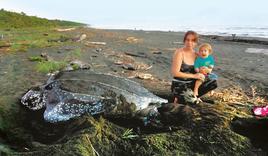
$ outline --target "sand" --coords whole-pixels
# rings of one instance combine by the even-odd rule
[[[37,63],[28,61],[28,58],[32,56],[40,56],[41,53],[45,52],[55,60],[62,61],[70,51],[81,48],[81,55],[78,59],[91,65],[91,70],[98,72],[109,73],[131,78],[135,81],[141,82],[149,89],[155,92],[157,90],[166,96],[170,96],[170,86],[172,78],[170,72],[171,62],[175,49],[183,46],[183,32],[169,32],[153,31],[131,30],[103,30],[87,28],[82,28],[67,32],[62,32],[76,36],[80,34],[87,34],[87,38],[83,41],[68,45],[58,47],[40,48],[29,49],[27,53],[19,53],[8,55],[1,55],[0,62],[2,71],[0,81],[4,89],[1,94],[6,94],[9,92],[19,92],[18,95],[26,91],[33,85],[43,83],[47,77],[44,74],[36,72],[35,67]],[[219,76],[219,85],[218,89],[222,89],[227,88],[233,85],[240,85],[245,91],[250,92],[251,90],[250,86],[255,86],[259,89],[262,96],[268,96],[268,55],[265,53],[268,48],[267,41],[256,38],[248,38],[241,40],[233,40],[229,37],[213,36],[201,36],[200,43],[206,42],[211,44],[213,48],[216,64],[213,71]],[[89,45],[90,42],[104,42],[106,45]],[[245,41],[254,40],[254,42],[245,43]],[[256,53],[256,49],[261,49],[259,53]],[[8,77],[17,77],[11,79]],[[251,52],[255,49],[255,53]],[[145,80],[140,78],[147,78]]]
[[[62,46],[58,46],[43,48],[31,48],[27,52],[5,53],[0,53],[0,82],[1,86],[0,95],[0,102],[3,109],[2,113],[3,117],[8,116],[1,121],[5,123],[12,124],[3,132],[11,141],[13,137],[20,142],[37,141],[41,140],[47,143],[53,139],[53,145],[42,145],[40,152],[44,153],[46,151],[50,153],[52,148],[62,150],[62,147],[76,151],[71,149],[81,148],[72,140],[68,141],[68,147],[65,143],[61,146],[54,144],[54,140],[69,140],[68,136],[59,139],[62,135],[55,137],[61,128],[56,129],[56,133],[51,132],[51,127],[47,128],[47,123],[40,124],[39,118],[32,114],[29,116],[24,113],[17,113],[20,109],[18,102],[22,95],[30,88],[44,83],[48,77],[46,73],[41,73],[36,71],[37,62],[30,61],[28,57],[35,56],[40,56],[41,53],[45,53],[56,61],[71,59],[71,56],[90,65],[93,71],[124,76],[141,83],[147,88],[157,95],[170,98],[170,86],[172,78],[170,73],[170,69],[172,57],[176,48],[183,46],[182,40],[184,32],[169,32],[130,30],[101,30],[95,29],[83,28],[61,33],[67,33],[74,37],[82,34],[86,34],[86,39],[80,42],[64,42]],[[252,150],[256,155],[256,151],[252,148],[247,139],[241,137],[232,132],[228,125],[235,116],[242,116],[248,112],[252,104],[248,104],[238,103],[238,106],[231,101],[216,105],[206,104],[195,105],[194,107],[187,106],[191,110],[196,111],[198,115],[185,114],[190,122],[185,122],[190,125],[181,131],[169,133],[161,133],[156,135],[150,134],[148,138],[151,140],[155,138],[156,145],[166,150],[178,151],[180,152],[186,150],[189,156],[194,152],[200,153],[204,152],[223,153],[227,151],[232,154]],[[260,39],[251,38],[244,40],[232,40],[227,37],[211,36],[201,36],[201,43],[208,42],[213,46],[214,54],[213,54],[216,59],[216,65],[214,71],[219,77],[219,86],[216,91],[237,85],[242,87],[244,91],[251,92],[250,86],[255,85],[260,90],[259,95],[266,96],[268,92],[267,79],[268,56],[264,53],[268,46],[265,41],[257,42]],[[105,144],[102,148],[99,143],[105,143],[95,140],[94,146],[98,151],[109,152],[122,148],[122,144],[127,144],[125,140],[117,145],[111,143],[111,150],[106,150]],[[73,132],[81,127],[75,123],[67,126],[66,133],[71,134],[73,139]],[[128,147],[122,149],[138,149],[140,152],[140,142],[136,143],[132,141],[128,141]],[[91,126],[95,119],[82,119],[84,125]],[[23,123],[23,126],[28,126],[28,121],[31,128],[30,132],[23,132],[25,128],[17,124]],[[30,151],[24,143],[22,147],[18,147],[19,151]],[[110,140],[111,136],[110,130],[102,136]],[[79,140],[83,146],[88,147],[92,144],[86,140],[86,143]],[[73,55],[72,51],[77,50],[81,51],[81,56]],[[150,152],[151,146],[144,148],[145,153]],[[267,142],[264,142],[262,148],[267,151]],[[180,149],[181,146],[177,147],[177,144],[185,146],[185,149]],[[260,136],[267,135],[265,130]],[[165,141],[174,143],[167,145]],[[256,54],[256,49],[263,49],[258,52]],[[96,45],[91,43],[106,43]],[[9,128],[16,131],[9,132]],[[100,126],[97,123],[103,123],[97,121],[96,126]],[[117,136],[121,135],[121,129],[120,134],[116,132]],[[233,90],[236,93],[241,90]],[[105,121],[105,124],[109,124],[110,128],[110,123]],[[248,131],[245,127],[241,129]],[[250,47],[251,52],[247,51]],[[183,108],[186,106],[179,105]],[[91,132],[95,134],[95,130]],[[211,141],[216,143],[209,143]]]
[[[263,40],[259,38],[243,38],[236,37],[237,40],[233,40],[228,37],[217,37],[211,38],[211,36],[201,36],[200,43],[206,42],[211,44],[214,52],[213,55],[215,57],[216,63],[215,67],[213,71],[219,76],[219,89],[227,88],[233,85],[239,85],[245,90],[250,92],[250,86],[255,86],[261,90],[264,95],[267,95],[268,91],[268,56],[265,52],[268,48],[266,39]],[[117,30],[106,30],[109,32],[120,34],[123,36],[131,36],[141,40],[141,42],[135,43],[122,43],[118,42],[118,44],[107,43],[109,47],[118,52],[129,52],[137,54],[142,54],[146,56],[134,57],[137,60],[153,66],[150,70],[146,71],[159,79],[170,82],[172,78],[170,72],[171,61],[175,48],[184,46],[182,42],[184,33],[182,32],[170,32],[148,31]],[[257,53],[248,53],[249,48],[251,50],[257,50]],[[114,69],[114,66],[110,66],[110,69]],[[250,42],[250,41],[254,40],[253,44]],[[262,49],[260,51],[258,54],[258,49]],[[116,68],[120,73],[120,69]],[[247,44],[246,41],[249,41]]]

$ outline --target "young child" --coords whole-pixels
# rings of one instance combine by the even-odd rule
[[[209,77],[210,72],[211,73],[214,66],[214,60],[212,54],[212,48],[210,44],[204,43],[199,48],[198,56],[195,61],[194,66],[195,71],[204,75],[206,79],[208,77]],[[198,95],[198,90],[200,86],[205,80],[198,80],[200,79],[196,80],[194,88],[194,95],[197,99]]]

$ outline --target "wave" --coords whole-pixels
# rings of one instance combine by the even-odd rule
[[[266,26],[216,26],[189,26],[184,26],[173,24],[168,25],[170,24],[160,25],[162,24],[156,25],[136,24],[127,25],[129,24],[125,24],[121,25],[106,25],[98,26],[96,27],[107,29],[129,29],[140,30],[144,30],[155,31],[153,30],[162,31],[179,31],[184,32],[189,30],[193,30],[199,33],[199,34],[208,35],[231,36],[232,34],[236,34],[236,36],[249,37],[253,37],[268,38],[268,25]]]
[[[231,36],[232,34],[236,34],[236,36],[249,37],[253,37],[268,38],[268,25],[267,27],[263,26],[262,27],[246,26],[212,26],[205,26],[201,27],[183,27],[178,29],[185,31],[190,30],[194,30],[198,32],[199,34],[208,35],[212,35],[227,36]]]

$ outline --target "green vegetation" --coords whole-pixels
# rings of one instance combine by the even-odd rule
[[[122,134],[122,138],[125,139],[132,139],[138,137],[138,135],[135,135],[133,131],[133,129],[126,129],[126,131]]]
[[[10,45],[11,44],[6,41],[0,40],[0,47],[9,47]]]
[[[91,116],[86,115],[66,122],[59,125],[49,124],[37,118],[42,118],[41,114],[33,117],[32,111],[30,115],[27,119],[27,113],[22,110],[20,113],[16,110],[6,116],[7,112],[7,108],[3,109],[0,109],[1,117],[6,120],[0,125],[6,125],[0,128],[8,137],[7,140],[12,142],[16,142],[16,145],[23,148],[26,147],[28,148],[27,152],[19,153],[13,153],[4,145],[0,145],[0,150],[4,153],[21,155],[107,155],[124,155],[127,153],[130,155],[223,155],[248,155],[248,152],[252,149],[250,140],[233,132],[228,128],[223,128],[221,122],[217,123],[213,123],[215,118],[209,119],[210,114],[204,114],[203,119],[195,123],[193,128],[180,127],[180,129],[170,132],[143,134],[138,137],[132,137],[133,133],[133,130],[118,126],[107,120],[101,116],[94,118]],[[57,144],[42,144],[46,142],[43,138],[52,142],[59,140]],[[212,106],[205,105],[201,107],[205,110]],[[15,122],[14,118],[19,117],[19,122]],[[26,126],[22,126],[26,123],[31,123]],[[35,132],[39,135],[33,135],[32,132]],[[9,109],[15,108],[13,104]],[[0,102],[6,101],[6,98],[1,101],[0,97]],[[218,116],[218,114],[213,114],[213,117]],[[218,118],[219,121],[224,116]],[[8,131],[11,127],[13,131]],[[17,124],[16,126],[9,123]],[[222,108],[219,112],[223,112]]]
[[[46,27],[65,26],[84,26],[85,24],[75,22],[58,20],[50,20],[43,18],[39,18],[35,16],[27,16],[24,12],[18,13],[7,11],[6,11],[3,9],[1,9],[0,12],[0,28],[18,28],[37,27]]]
[[[80,68],[79,65],[75,64],[71,65],[73,69],[74,70],[78,70]]]
[[[72,36],[71,38],[68,34],[64,34],[56,30],[55,28],[62,28],[71,27],[85,26],[85,24],[68,21],[54,20],[49,20],[44,18],[40,18],[33,16],[28,16],[24,13],[18,13],[7,11],[1,8],[0,13],[0,47],[7,47],[6,51],[15,52],[20,51],[24,52],[31,48],[40,48],[60,45],[61,43],[70,42],[72,41]]]
[[[64,59],[65,61],[77,59],[81,57],[81,52],[82,52],[81,48],[76,48],[78,49],[75,49],[71,51],[70,52]]]
[[[61,45],[63,42],[62,43],[60,39],[64,37],[63,36],[60,32],[56,32],[52,29],[44,28],[35,28],[35,32],[34,30],[25,29],[21,29],[20,32],[13,31],[12,33],[7,33],[6,35],[12,44],[11,43],[10,51],[14,51],[12,52],[19,51],[27,51],[28,48],[41,48],[54,46]],[[65,38],[71,38],[70,36],[64,35]]]
[[[68,54],[67,55],[63,60],[57,61],[52,60],[48,61],[44,60],[46,59],[40,56],[32,56],[28,58],[29,60],[34,62],[38,62],[37,66],[36,64],[36,69],[38,72],[45,73],[55,72],[56,71],[61,70],[66,67],[67,67],[69,61],[75,59],[77,59],[81,57],[81,49],[79,48],[77,49],[75,49]],[[75,70],[79,69],[79,65],[75,64],[72,64],[71,67]]]
[[[29,57],[30,62],[31,61],[35,61],[40,62],[45,61],[43,57],[39,56],[31,56],[33,57]]]
[[[9,30],[9,31],[4,30],[0,30],[0,34],[3,34],[4,39],[0,41],[0,47],[9,47],[8,51],[13,52],[21,52],[26,51],[30,48],[42,48],[46,47],[57,46],[65,44],[72,44],[72,38],[71,34],[64,34],[60,32],[57,31],[53,28],[37,27],[39,28],[25,28]]]
[[[0,155],[8,155],[8,153],[12,153],[13,151],[10,150],[12,149],[8,149],[10,148],[5,145],[0,144]]]
[[[43,61],[38,63],[36,68],[38,72],[47,73],[54,72],[62,69],[67,66],[67,63],[63,61],[57,62],[59,61]]]

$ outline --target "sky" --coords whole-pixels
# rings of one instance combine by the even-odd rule
[[[89,24],[94,27],[105,28],[123,28],[166,29],[175,29],[180,26],[206,26],[210,25],[225,26],[268,26],[268,1],[266,0],[183,0],[121,0],[76,0],[74,1],[62,0],[0,0],[0,8],[7,10],[26,13],[28,15],[32,15],[52,19],[58,19],[75,21]]]

